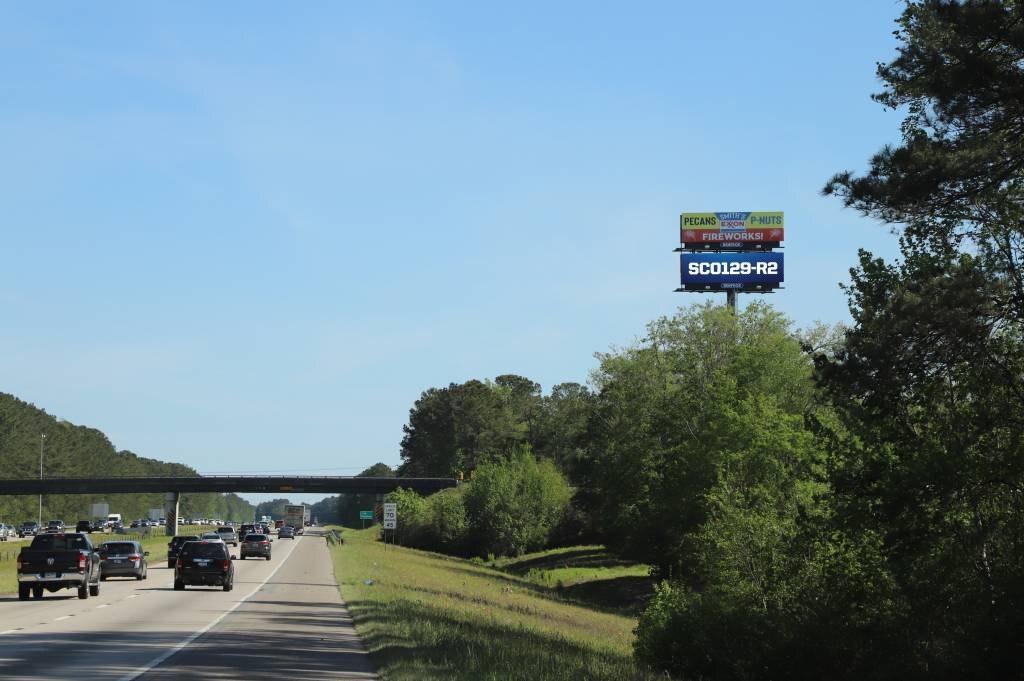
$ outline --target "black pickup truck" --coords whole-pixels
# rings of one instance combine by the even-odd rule
[[[100,558],[86,534],[79,533],[40,534],[34,537],[30,546],[22,549],[17,559],[17,568],[20,600],[28,600],[30,592],[35,599],[42,598],[44,589],[51,592],[67,588],[77,588],[79,599],[87,599],[90,595],[98,597],[100,586]]]

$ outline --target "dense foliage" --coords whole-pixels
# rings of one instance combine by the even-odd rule
[[[39,478],[40,445],[43,449],[43,477],[136,476],[197,476],[197,472],[186,466],[141,457],[129,451],[118,451],[101,431],[55,418],[44,411],[7,394],[0,393],[0,478]],[[120,513],[127,519],[146,517],[149,509],[164,507],[162,494],[111,494],[107,495],[44,495],[43,500],[43,520],[59,518],[69,522],[88,518],[91,504],[107,502],[111,513]],[[183,494],[179,509],[182,516],[243,519],[252,517],[253,506],[235,494]],[[26,497],[0,497],[0,521],[15,525],[26,520],[35,520],[38,513],[38,496]]]
[[[491,381],[474,380],[425,391],[410,411],[409,423],[405,427],[400,453],[403,462],[399,470],[399,475],[455,477],[461,473],[467,476],[481,464],[507,457],[527,445],[540,457],[555,460],[569,473],[573,472],[584,445],[591,395],[585,386],[574,383],[557,384],[548,396],[542,396],[540,385],[524,377],[513,375],[502,375]]]
[[[563,476],[551,461],[537,459],[527,447],[506,457],[479,465],[470,481],[461,486],[423,498],[411,491],[399,490],[387,498],[396,503],[400,522],[394,539],[404,545],[456,554],[479,555],[519,555],[546,546],[568,507],[571,491]]]

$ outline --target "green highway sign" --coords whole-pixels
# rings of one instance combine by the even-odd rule
[[[373,520],[373,510],[361,510],[359,514],[360,516],[360,520]]]

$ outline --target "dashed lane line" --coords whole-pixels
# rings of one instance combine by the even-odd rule
[[[259,585],[248,594],[200,630],[190,635],[169,650],[143,666],[122,677],[117,681],[132,681],[152,670],[183,649],[217,625],[226,617],[247,601],[251,597],[260,591],[275,575],[287,561],[293,551],[289,553]]]

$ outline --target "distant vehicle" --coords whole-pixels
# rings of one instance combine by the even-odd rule
[[[182,546],[187,542],[192,541],[201,541],[200,537],[196,535],[179,535],[172,538],[168,545],[168,567],[173,569]]]
[[[301,533],[300,528],[303,528],[305,520],[309,517],[309,509],[304,505],[285,505],[285,512],[284,525],[293,527],[297,533]]]
[[[282,526],[278,531],[278,538],[289,538],[293,540],[295,539],[296,533],[295,528],[288,526]]]
[[[231,591],[233,587],[234,568],[231,556],[226,545],[220,540],[212,541],[187,542],[182,546],[175,564],[174,583],[174,590],[184,590],[187,585],[222,586],[224,591]]]
[[[111,528],[116,525],[120,525],[123,520],[121,514],[115,513],[113,514],[108,514],[106,522],[106,525]]]
[[[64,533],[65,531],[65,524],[63,520],[50,520],[47,525],[46,532],[51,534]]]
[[[38,533],[39,527],[38,523],[34,521],[24,521],[18,531],[19,537],[34,536]]]
[[[229,526],[224,526],[217,528],[216,532],[226,544],[229,544],[238,547],[238,536],[233,528]]]
[[[30,592],[34,599],[42,598],[44,589],[53,592],[67,588],[76,588],[80,599],[87,599],[90,595],[98,597],[100,586],[100,559],[93,547],[87,534],[75,533],[48,534],[35,535],[30,546],[22,549],[17,558],[17,569],[20,600],[28,600]]]
[[[253,524],[241,524],[238,530],[238,535],[243,538],[249,534],[255,533],[259,533],[257,530],[257,525]]]
[[[136,529],[140,527],[141,527],[141,525],[142,521],[138,520],[135,520],[130,523],[129,528],[132,529]]]
[[[0,524],[0,541],[7,541],[8,538],[15,537],[18,535],[17,531],[11,526],[1,523]]]
[[[110,541],[102,544],[99,548],[101,562],[100,567],[100,579],[105,581],[108,577],[121,576],[133,577],[137,580],[143,580],[147,578],[148,568],[147,552],[143,551],[140,543],[136,541]]]
[[[263,557],[267,560],[271,560],[271,548],[269,535],[253,533],[245,536],[240,549],[240,558],[244,560],[248,557]]]
[[[201,541],[209,541],[218,542],[218,541],[223,543],[223,538],[219,533],[215,532],[208,532],[201,535]]]
[[[93,527],[92,523],[88,520],[79,520],[76,524],[75,532],[79,532],[90,533],[93,531]]]

